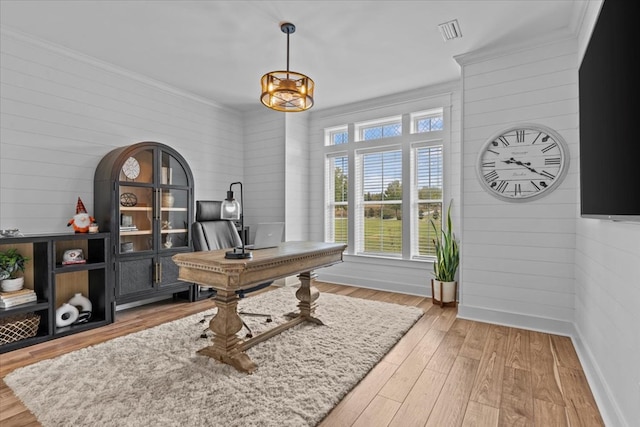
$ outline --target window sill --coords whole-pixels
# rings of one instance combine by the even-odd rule
[[[425,265],[432,265],[434,260],[428,258],[412,259],[390,258],[392,257],[379,256],[368,254],[344,254],[344,260],[350,263],[378,265],[383,265],[393,267],[414,268],[422,270],[425,268]]]

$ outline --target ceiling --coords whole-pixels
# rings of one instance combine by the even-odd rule
[[[316,82],[315,109],[321,109],[458,79],[461,70],[454,56],[476,51],[514,45],[551,34],[574,34],[583,17],[587,0],[347,1],[121,1],[0,0],[0,21],[3,29],[26,34],[73,50],[209,100],[242,111],[259,108],[259,78],[268,71],[286,69],[286,35],[280,31],[280,23],[286,21],[296,24],[296,32],[290,36],[290,69],[310,76]],[[444,42],[437,25],[454,19],[458,20],[463,37]]]

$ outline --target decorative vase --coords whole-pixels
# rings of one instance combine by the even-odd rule
[[[175,200],[174,196],[169,192],[164,192],[162,195],[162,205],[165,207],[173,207]]]
[[[92,305],[91,301],[80,293],[75,293],[74,297],[71,298],[68,302],[68,304],[75,306],[79,311],[84,312],[92,312]]]
[[[457,301],[457,281],[449,282],[443,282],[438,280],[432,279],[432,299],[434,304],[439,304],[441,305],[451,303],[455,305]]]
[[[68,303],[63,303],[56,311],[56,327],[62,327],[69,326],[78,319],[79,313],[78,309],[74,306]]]
[[[19,290],[23,288],[24,284],[24,277],[17,277],[19,278],[9,279],[5,279],[1,281],[1,283],[0,288],[1,288],[3,292],[10,292]]]

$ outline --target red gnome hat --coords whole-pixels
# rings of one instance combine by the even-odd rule
[[[80,197],[78,197],[76,209],[76,214],[83,213],[87,213],[87,211]]]
[[[67,226],[73,225],[74,231],[77,233],[85,233],[89,231],[89,225],[96,220],[88,214],[86,209],[80,197],[78,197],[76,208],[76,215],[68,222]]]

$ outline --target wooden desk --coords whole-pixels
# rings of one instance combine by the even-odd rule
[[[179,279],[185,281],[213,287],[217,292],[215,299],[218,310],[208,326],[213,332],[212,345],[199,350],[199,354],[206,355],[233,366],[240,371],[251,373],[258,367],[245,353],[247,349],[297,324],[306,321],[322,324],[314,315],[319,292],[313,285],[316,277],[312,270],[342,262],[342,255],[346,245],[342,244],[315,242],[286,242],[275,248],[254,250],[252,259],[231,260],[225,258],[225,252],[229,249],[177,254],[173,256],[173,260],[179,267]],[[299,311],[291,314],[292,319],[263,333],[245,341],[241,340],[236,333],[242,329],[242,321],[237,312],[238,296],[236,290],[249,288],[258,284],[289,276],[298,274],[301,284],[296,293]]]

